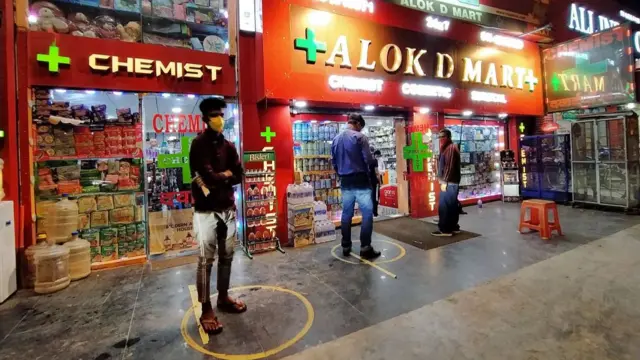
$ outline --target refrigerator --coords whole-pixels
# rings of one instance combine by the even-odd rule
[[[16,260],[15,237],[15,228],[13,214],[14,216],[13,202],[9,201],[2,201],[0,204],[0,303],[3,302],[17,290],[17,275]]]

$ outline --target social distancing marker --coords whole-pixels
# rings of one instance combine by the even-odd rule
[[[213,352],[202,346],[209,344],[209,337],[200,325],[199,320],[201,313],[201,306],[197,298],[197,291],[195,285],[189,285],[189,289],[193,305],[186,311],[181,323],[180,329],[185,342],[192,348],[201,353],[218,359],[233,360],[254,360],[266,358],[278,353],[293,345],[305,336],[311,327],[313,323],[315,315],[313,307],[307,298],[298,292],[288,289],[280,287],[267,285],[254,285],[242,286],[230,289],[229,292],[258,289],[275,291],[295,296],[304,305],[307,315],[307,319],[302,329],[294,336],[277,347],[257,353],[247,354],[225,354]],[[201,336],[202,344],[198,344],[196,340],[189,334],[188,327],[189,319],[193,314]],[[225,335],[225,330],[221,334],[215,336],[222,337]],[[250,312],[252,304],[250,302],[248,305]],[[233,336],[240,336],[246,334],[233,334]],[[217,297],[217,293],[210,297]],[[240,316],[246,316],[249,312],[242,315]],[[259,304],[252,305],[258,307]]]
[[[197,289],[195,285],[189,285],[189,289],[195,321],[197,325],[202,342],[205,345],[209,343],[209,336],[202,326],[199,320],[202,314],[202,307],[198,300]]]
[[[374,262],[378,265],[394,262],[399,260],[406,255],[406,249],[398,243],[392,241],[386,240],[374,240],[373,243],[383,242],[391,245],[398,248],[399,254],[392,259],[382,260],[379,259]],[[331,253],[334,258],[343,262],[357,265],[361,263],[358,261],[353,261],[339,255],[335,253],[342,245],[338,244],[331,249]],[[359,242],[359,240],[353,240],[353,242]]]
[[[396,275],[372,262],[362,258],[354,253],[350,253],[350,256],[354,257],[360,261],[375,268],[392,277],[397,280],[397,275]]]

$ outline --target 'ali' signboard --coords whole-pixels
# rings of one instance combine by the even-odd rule
[[[543,51],[543,57],[545,72],[547,103],[548,112],[555,112],[574,109],[626,103],[635,101],[633,57],[631,50],[631,32],[626,24],[609,30],[561,44]]]
[[[265,41],[265,71],[267,94],[277,98],[303,98],[307,100],[386,104],[404,106],[428,103],[436,105],[457,107],[477,105],[491,111],[538,115],[542,113],[542,92],[539,80],[541,73],[537,47],[520,42],[518,49],[490,44],[478,33],[476,46],[400,28],[387,27],[362,19],[343,16],[318,10],[291,5],[289,10],[290,26],[288,37],[283,40],[275,35]],[[267,55],[284,51],[290,54],[289,59]],[[286,50],[278,48],[284,41],[288,42]]]

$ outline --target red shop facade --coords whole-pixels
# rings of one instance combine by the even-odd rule
[[[499,150],[518,148],[519,126],[544,113],[540,53],[537,43],[498,36],[475,25],[445,18],[435,19],[425,13],[384,2],[375,2],[375,8],[354,9],[311,0],[290,0],[265,4],[262,11],[262,32],[242,33],[239,40],[240,68],[239,79],[244,151],[273,148],[276,154],[276,186],[278,194],[285,194],[288,184],[305,181],[314,185],[316,200],[325,201],[334,221],[339,219],[340,207],[327,145],[335,134],[343,128],[349,112],[360,112],[367,121],[366,131],[372,145],[383,153],[384,181],[380,197],[387,214],[403,214],[418,218],[437,215],[438,187],[436,183],[435,166],[438,150],[436,135],[441,128],[449,128],[462,151],[464,176],[460,198],[463,204],[499,199]],[[285,211],[278,214],[278,235],[285,240],[287,231]],[[278,208],[286,209],[285,196],[279,198]]]

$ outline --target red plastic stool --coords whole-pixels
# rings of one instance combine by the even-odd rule
[[[556,230],[560,236],[563,236],[562,232],[556,203],[552,201],[534,199],[532,200],[526,200],[522,202],[520,214],[520,221],[518,230],[521,234],[523,228],[534,230],[539,232],[543,240],[548,240],[551,236],[552,231]],[[553,213],[553,222],[550,221],[548,216],[550,209]],[[526,220],[527,209],[530,211],[529,220]]]

